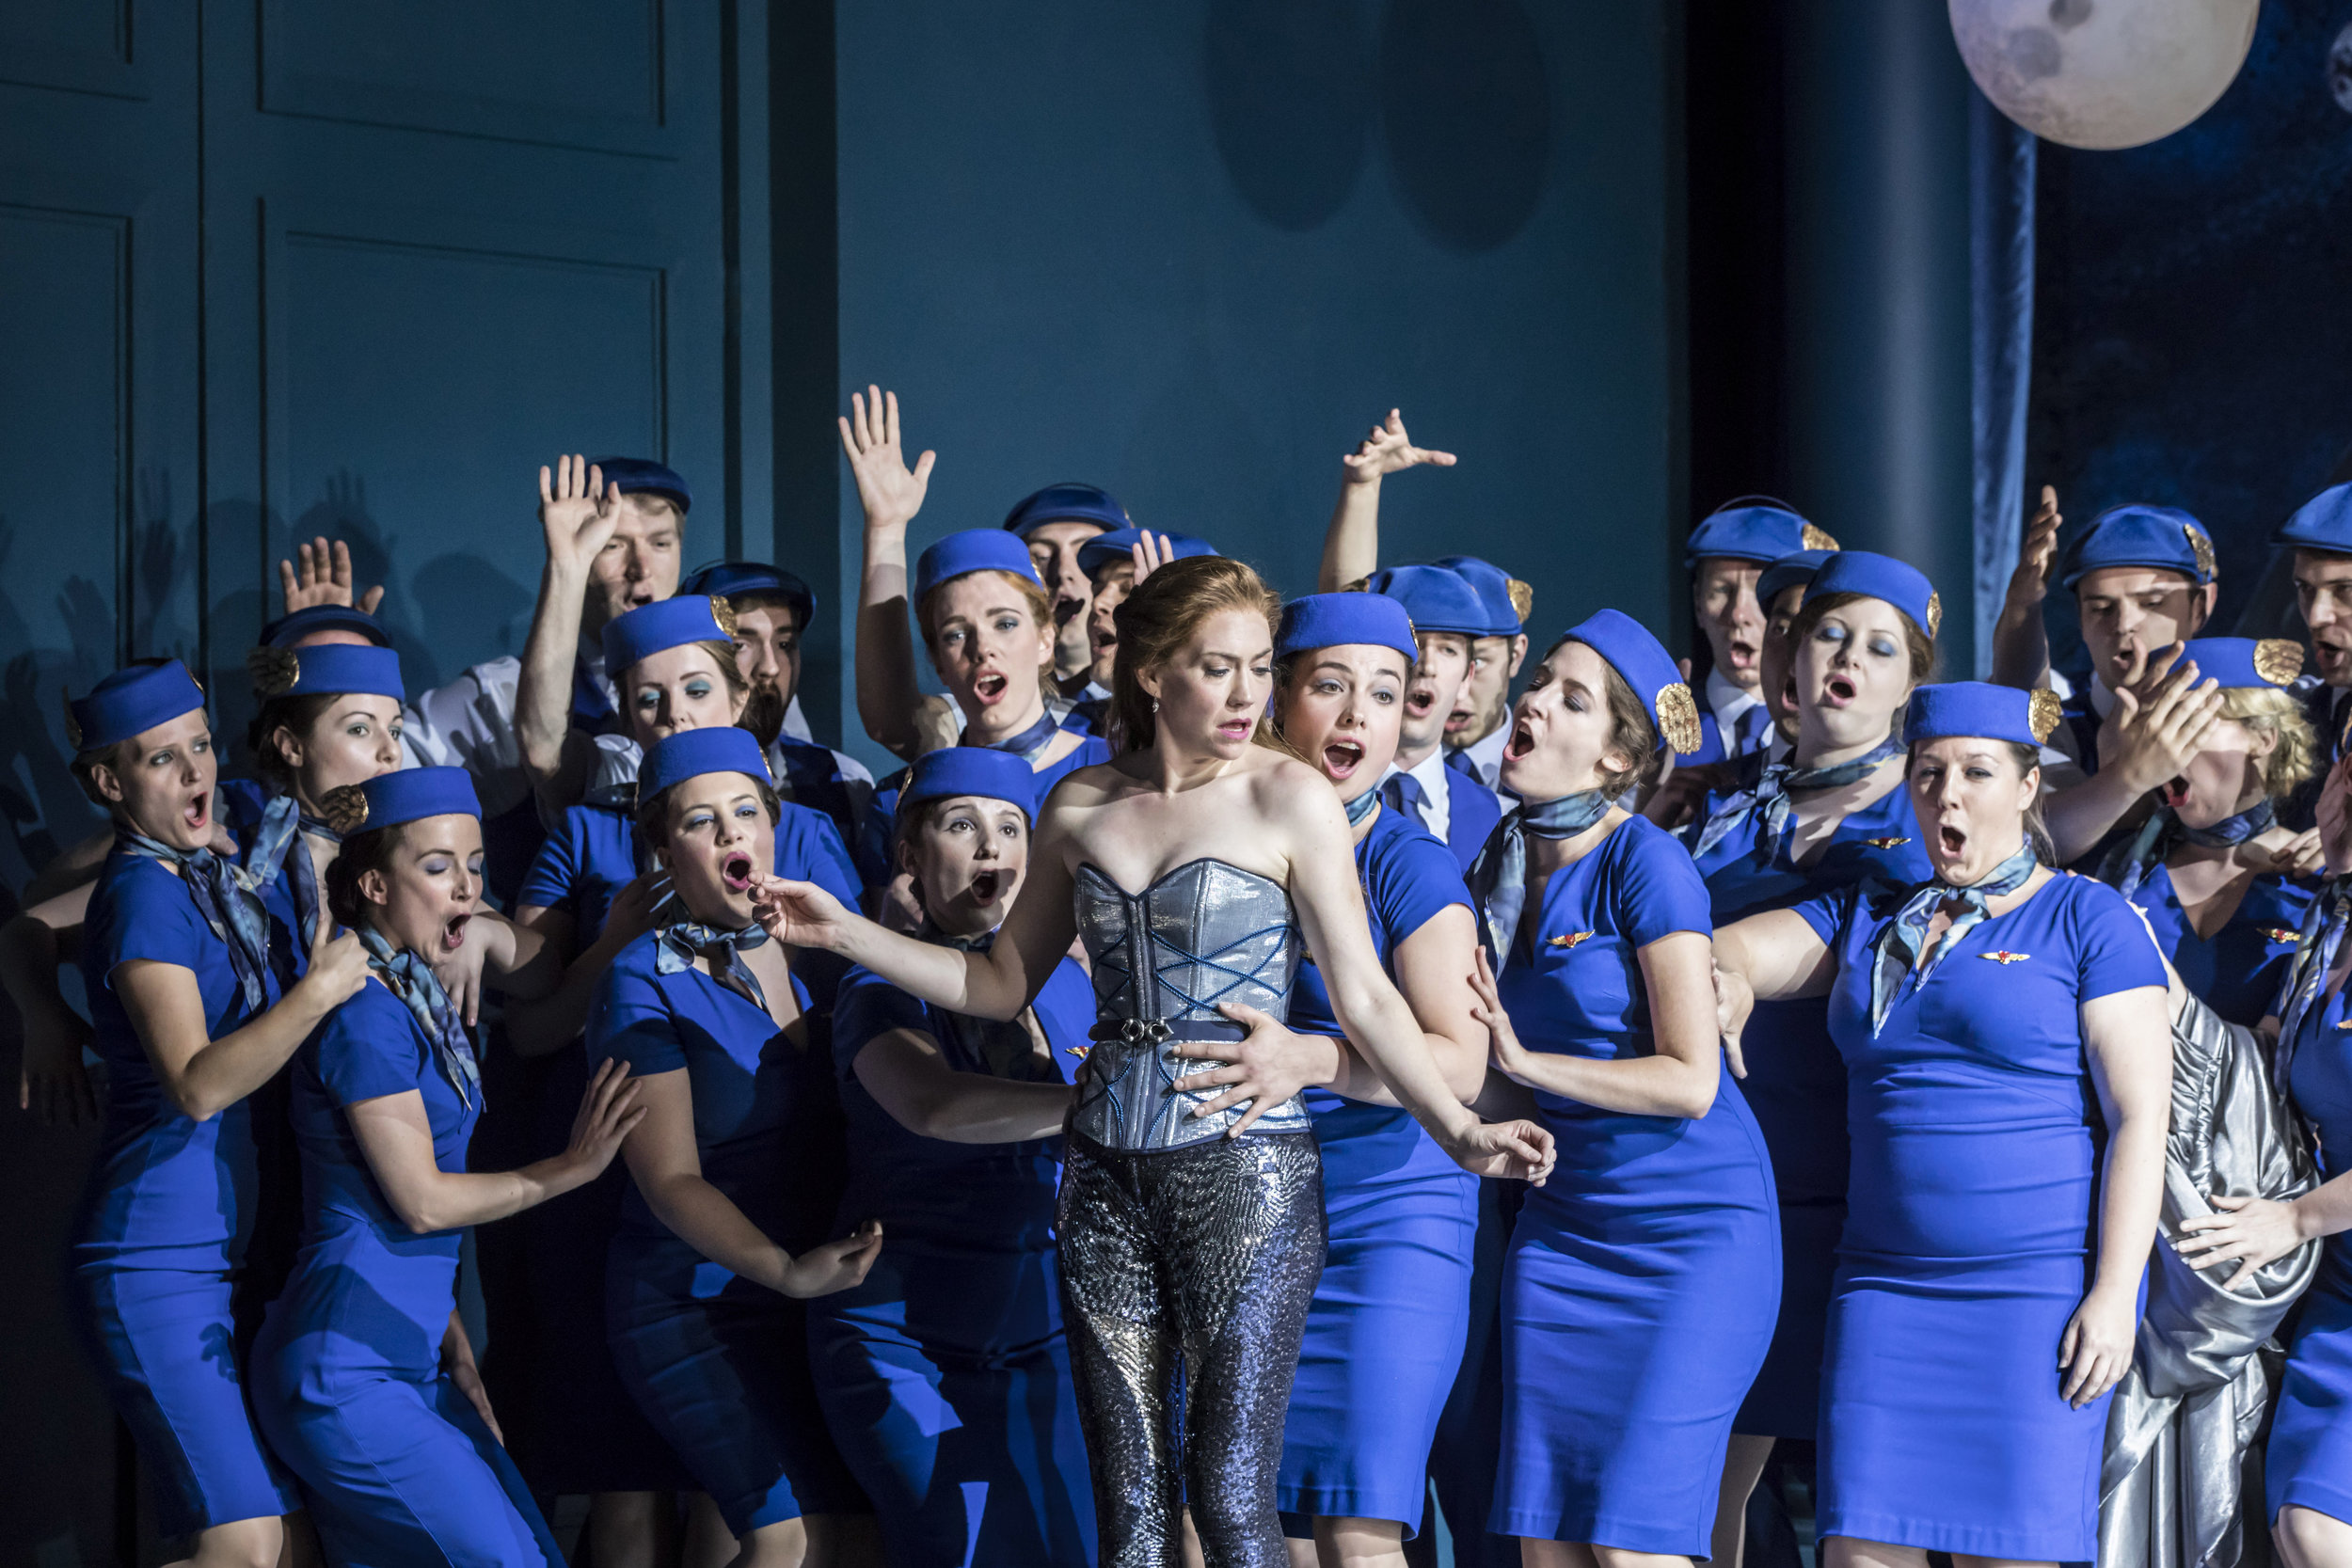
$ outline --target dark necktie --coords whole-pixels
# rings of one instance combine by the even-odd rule
[[[1424,815],[1425,793],[1419,781],[1407,773],[1399,772],[1381,784],[1380,792],[1383,802],[1417,825],[1427,826]]]

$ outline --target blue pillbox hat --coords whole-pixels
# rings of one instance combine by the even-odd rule
[[[278,697],[332,693],[366,693],[405,700],[399,657],[391,648],[348,644],[326,644],[294,648],[262,646],[249,652],[246,662],[257,696],[265,702]]]
[[[1524,630],[1524,617],[1512,592],[1514,580],[1501,568],[1482,559],[1465,554],[1439,558],[1431,564],[1454,571],[1470,582],[1491,616],[1487,626],[1480,635],[1516,637]]]
[[[2352,555],[2352,482],[2326,488],[2302,505],[2272,536],[2272,544]]]
[[[1689,572],[1704,558],[1723,558],[1768,564],[1801,549],[1837,549],[1836,540],[1781,502],[1765,497],[1744,497],[1724,504],[1692,530],[1685,543],[1684,568]]]
[[[1989,683],[1969,681],[1923,686],[1915,689],[1909,703],[1904,729],[1904,744],[1953,736],[1978,737],[2039,747],[2046,740],[2059,721],[2061,703],[2055,693],[2046,689],[2028,690]]]
[[[1488,635],[1492,616],[1469,579],[1449,568],[1433,565],[1406,565],[1375,571],[1365,581],[1365,591],[1398,600],[1407,611],[1417,633],[1450,632],[1473,638]]]
[[[1079,521],[1092,523],[1105,530],[1133,527],[1126,510],[1113,496],[1096,486],[1073,482],[1052,484],[1023,499],[1009,511],[1001,527],[1024,538],[1031,529],[1052,522]]]
[[[607,675],[616,680],[622,673],[654,653],[692,642],[731,641],[733,613],[723,600],[702,594],[682,594],[634,609],[607,623],[601,635]]]
[[[757,739],[747,731],[731,725],[676,731],[658,742],[646,757],[638,781],[638,800],[647,802],[676,784],[706,774],[723,772],[741,773],[760,783],[772,784],[772,776]]]
[[[648,459],[621,456],[610,456],[595,460],[593,466],[600,470],[605,483],[618,487],[623,495],[646,492],[668,497],[683,514],[691,509],[691,488],[683,477],[664,465]]]
[[[2198,638],[2183,643],[2178,663],[2195,663],[2201,679],[2215,679],[2221,688],[2282,689],[2299,677],[2305,662],[2305,650],[2300,642],[2280,639]]]
[[[2176,571],[2201,586],[2214,580],[2216,561],[2209,534],[2198,520],[2183,510],[2128,503],[2099,514],[2068,551],[2060,580],[2070,590],[2090,572],[2110,567],[2137,567]]]
[[[962,797],[980,797],[1003,800],[1017,806],[1033,822],[1038,805],[1038,775],[1019,754],[989,748],[956,746],[930,751],[917,758],[898,800],[900,813],[922,801]]]
[[[1605,659],[1651,711],[1661,742],[1678,754],[1697,751],[1704,737],[1696,704],[1673,657],[1648,629],[1623,612],[1606,608],[1563,634],[1565,639],[1585,643]]]
[[[1042,589],[1043,584],[1020,536],[1000,531],[967,530],[946,535],[923,551],[916,564],[914,599],[918,605],[935,589],[952,578],[978,571],[993,570],[1011,573]]]
[[[1169,559],[1217,555],[1218,551],[1204,539],[1179,533],[1159,534],[1157,531],[1147,531],[1130,527],[1122,527],[1104,531],[1089,539],[1079,546],[1077,557],[1080,569],[1090,575],[1102,567],[1116,561],[1129,559],[1131,550],[1149,531],[1166,539],[1172,553]]]
[[[1915,567],[1892,557],[1863,550],[1843,550],[1833,553],[1814,573],[1807,598],[1836,594],[1853,594],[1882,600],[1904,613],[1931,639],[1937,635],[1941,616],[1940,600],[1928,578]]]
[[[389,647],[390,638],[381,622],[373,614],[351,606],[317,605],[295,610],[262,627],[258,641],[261,647],[293,647],[307,637],[329,630],[345,630],[362,635],[377,647]]]
[[[203,690],[181,661],[172,658],[159,663],[126,666],[101,679],[86,697],[66,703],[66,727],[69,742],[81,753],[113,746],[204,705]]]
[[[683,594],[698,594],[733,600],[739,595],[762,594],[784,598],[793,609],[797,631],[806,632],[817,608],[814,594],[806,582],[796,574],[771,564],[749,562],[716,562],[696,568],[681,580],[678,592]]]
[[[1804,549],[1781,557],[1765,569],[1759,578],[1756,590],[1757,600],[1768,611],[1772,601],[1790,587],[1811,584],[1820,567],[1835,552],[1824,549]]]
[[[1309,594],[1283,605],[1274,649],[1278,659],[1312,649],[1347,645],[1371,645],[1394,649],[1405,657],[1408,674],[1420,657],[1413,620],[1401,601],[1387,594],[1357,592]]]
[[[437,816],[463,815],[480,818],[481,809],[470,773],[461,767],[420,767],[376,775],[358,786],[366,807],[363,819],[346,832],[378,830]]]

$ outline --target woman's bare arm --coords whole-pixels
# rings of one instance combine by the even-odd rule
[[[122,1002],[165,1095],[181,1113],[200,1121],[215,1117],[265,1084],[335,1007],[356,993],[367,979],[366,956],[356,934],[330,936],[327,922],[321,923],[306,974],[272,1006],[231,1033],[215,1039],[207,1034],[207,1013],[195,972],[181,965],[142,958],[119,964],[106,979]]]
[[[2097,1262],[2090,1290],[2068,1324],[2059,1346],[2063,1395],[2079,1408],[2111,1389],[2132,1364],[2138,1316],[2137,1291],[2154,1241],[2163,1191],[2171,1090],[2171,1037],[2165,990],[2144,987],[2086,1001],[2080,1008],[2085,1055],[2109,1133],[2101,1178]]]
[[[1022,1142],[1058,1135],[1073,1101],[1072,1086],[1061,1083],[1011,1081],[952,1068],[930,1033],[898,1028],[876,1037],[860,1050],[852,1064],[858,1079],[874,1100],[900,1125],[921,1136],[964,1144]]]

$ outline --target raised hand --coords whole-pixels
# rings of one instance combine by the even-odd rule
[[[1139,586],[1156,568],[1176,558],[1167,534],[1154,535],[1144,530],[1139,540],[1130,547],[1135,569],[1132,586]]]
[[[1249,1109],[1225,1132],[1228,1137],[1239,1136],[1264,1113],[1281,1106],[1303,1088],[1330,1082],[1341,1048],[1326,1037],[1302,1037],[1261,1010],[1240,1004],[1222,1004],[1219,1012],[1249,1032],[1242,1041],[1184,1041],[1169,1046],[1170,1053],[1186,1059],[1212,1061],[1222,1065],[1175,1081],[1173,1088],[1185,1092],[1224,1091],[1189,1112],[1192,1118],[1205,1117],[1249,1101]]]
[[[2046,598],[2051,569],[2056,555],[2058,533],[2063,522],[2054,486],[2042,485],[2039,508],[2026,525],[2020,544],[2019,558],[2007,589],[2008,607],[2021,610],[2040,604]]]
[[[2155,789],[2182,772],[2204,742],[2220,715],[2222,697],[2217,679],[2199,682],[2197,665],[2180,657],[2178,648],[2144,658],[2138,678],[2116,688],[2116,705],[2102,727],[2099,741],[2103,767],[2116,767],[2135,793]]]
[[[920,511],[935,462],[935,452],[924,450],[911,468],[906,464],[901,444],[899,412],[896,395],[870,385],[866,395],[851,393],[852,415],[837,420],[842,444],[856,482],[868,531],[905,526]]]
[[[1354,452],[1343,457],[1344,477],[1350,483],[1375,483],[1387,475],[1415,466],[1453,467],[1458,460],[1452,452],[1419,448],[1411,443],[1398,409],[1391,408],[1384,421],[1375,425]]]
[[[638,1086],[629,1080],[629,1066],[613,1057],[602,1061],[582,1096],[565,1149],[565,1158],[593,1180],[608,1167],[630,1132],[645,1117],[646,1108],[637,1103]]]
[[[373,586],[355,597],[353,570],[347,543],[320,536],[311,541],[297,543],[295,559],[279,561],[279,577],[286,613],[321,605],[354,607],[373,615],[386,594],[383,585]]]
[[[540,518],[549,562],[584,572],[612,538],[617,525],[620,492],[617,484],[606,484],[600,467],[590,465],[582,455],[561,456],[553,473],[544,465],[540,470]]]
[[[750,891],[755,916],[771,939],[789,945],[828,950],[840,943],[851,915],[833,895],[817,884],[778,878],[764,872],[755,872]]]
[[[796,1299],[808,1299],[850,1289],[862,1282],[877,1258],[883,1239],[880,1222],[868,1219],[850,1237],[812,1247],[790,1261],[782,1283],[782,1293]]]

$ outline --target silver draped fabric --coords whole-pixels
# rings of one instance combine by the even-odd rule
[[[2277,1200],[2294,1198],[2315,1184],[2315,1164],[2304,1130],[2273,1084],[2266,1047],[2253,1030],[2226,1022],[2193,996],[2174,1027],[2171,1112],[2159,1241],[2153,1251],[2135,1360],[2111,1402],[2101,1483],[2100,1568],[2233,1568],[2241,1560],[2241,1466],[2268,1410],[2280,1357],[2273,1332],[2319,1268],[2320,1245],[2314,1242],[2267,1265],[2239,1292],[2221,1289],[2235,1263],[2199,1273],[2173,1249],[2184,1221],[2215,1212],[2208,1195],[2256,1195]]]

